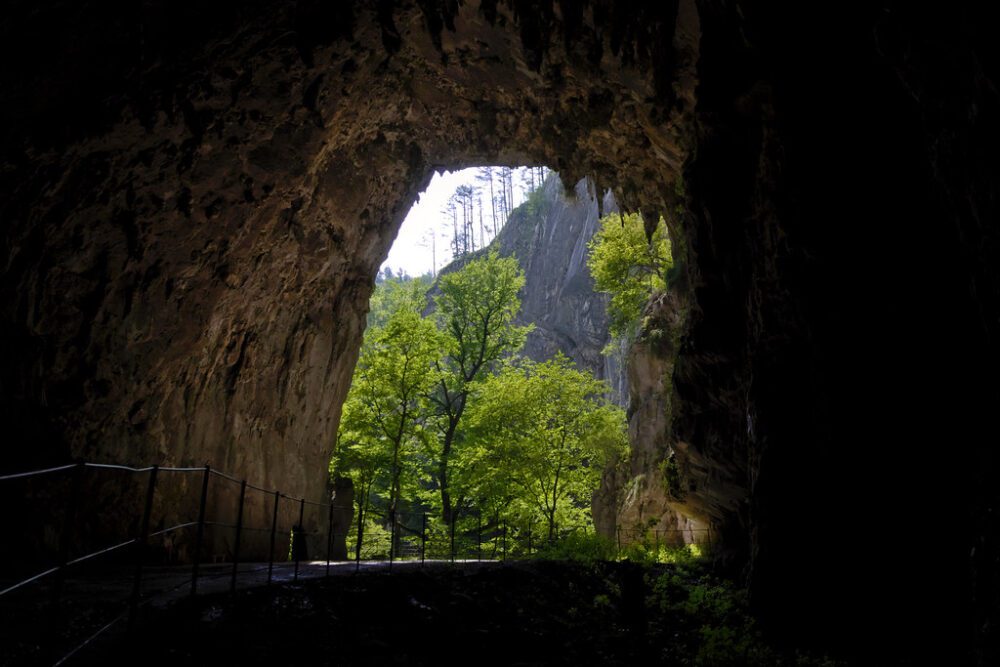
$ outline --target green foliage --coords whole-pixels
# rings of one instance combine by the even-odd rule
[[[382,325],[367,331],[349,393],[343,409],[336,450],[331,466],[336,473],[352,478],[360,503],[367,503],[373,488],[379,483],[387,490],[389,509],[395,509],[401,495],[401,484],[413,477],[402,472],[412,464],[414,453],[429,440],[425,425],[424,396],[438,380],[436,363],[442,343],[440,335],[433,323],[417,314],[406,299],[401,299]]]
[[[520,309],[519,293],[524,284],[524,274],[514,257],[500,258],[494,250],[484,256],[468,262],[460,271],[442,276],[439,285],[440,294],[436,298],[436,317],[443,334],[443,356],[438,363],[440,374],[438,384],[431,398],[435,406],[435,417],[439,434],[434,477],[440,493],[443,518],[448,519],[456,505],[462,505],[462,496],[452,500],[451,485],[453,449],[465,439],[462,423],[472,385],[486,378],[499,367],[501,360],[519,351],[532,327],[515,325],[514,320]]]
[[[446,545],[452,519],[459,523],[455,539],[459,550],[477,549],[468,536],[477,534],[481,517],[491,545],[483,544],[485,556],[500,555],[502,526],[508,527],[508,553],[524,555],[529,527],[536,547],[547,539],[552,549],[579,550],[588,557],[607,556],[606,543],[564,535],[580,535],[591,525],[590,504],[606,462],[622,460],[628,451],[624,411],[604,400],[609,387],[577,368],[562,354],[543,364],[516,358],[531,327],[515,325],[525,278],[516,260],[489,252],[440,279],[435,313],[421,316],[426,304],[424,288],[418,281],[386,279],[375,288],[368,328],[343,412],[330,474],[352,478],[357,502],[364,517],[365,544],[381,539],[383,530],[368,512],[376,508],[386,517],[403,510],[418,515],[429,511],[430,550]]]
[[[823,656],[813,656],[797,652],[793,655],[776,651],[765,640],[750,611],[746,591],[729,581],[711,575],[700,561],[689,560],[666,566],[652,581],[652,592],[646,604],[661,615],[659,632],[680,643],[672,647],[672,656],[678,664],[691,664],[701,667],[728,667],[732,665],[751,667],[768,667],[778,664],[801,667],[833,667],[840,663]]]
[[[688,648],[694,657],[693,664],[706,667],[725,665],[771,665],[777,663],[777,656],[764,643],[749,612],[745,592],[729,583],[704,574],[677,567],[656,578],[653,586],[654,598],[662,611],[675,618],[678,626],[693,629],[688,635],[694,640],[694,645]]]
[[[440,294],[436,298],[438,320],[446,335],[444,364],[449,372],[445,379],[457,390],[462,391],[468,383],[485,376],[501,358],[520,349],[532,327],[514,326],[513,321],[520,309],[519,291],[524,287],[524,275],[514,257],[500,258],[494,250],[485,256],[471,261],[459,271],[442,276],[439,283]]]
[[[668,496],[678,500],[682,499],[685,495],[681,486],[681,479],[679,466],[678,466],[675,453],[672,450],[669,455],[663,459],[660,465],[660,471],[663,479],[666,492]]]
[[[369,515],[365,519],[364,536],[361,548],[361,559],[366,560],[384,559],[388,557],[391,538],[391,533],[386,527],[380,517]],[[356,552],[357,544],[357,522],[352,522],[347,538],[347,546],[349,553]]]
[[[550,560],[570,560],[586,562],[605,561],[615,560],[616,552],[614,541],[593,532],[573,531],[564,537],[542,545],[537,552],[537,557]]]
[[[694,567],[703,562],[705,554],[704,548],[696,544],[689,544],[681,546],[658,544],[651,537],[643,540],[624,545],[617,555],[618,560],[626,560],[646,565],[663,564],[673,564],[688,567]]]
[[[367,319],[367,329],[383,327],[391,315],[401,310],[408,310],[419,314],[427,308],[427,293],[431,286],[430,279],[427,275],[415,278],[392,278],[381,281],[377,286],[369,301],[369,313]]]
[[[600,227],[589,244],[588,265],[597,290],[608,293],[611,297],[609,306],[610,330],[614,337],[626,337],[633,334],[644,306],[654,292],[665,290],[667,286],[666,277],[668,270],[672,267],[671,250],[665,223],[661,217],[651,239],[647,239],[642,217],[637,213],[623,215],[613,213],[601,219]]]
[[[522,211],[524,215],[530,218],[538,218],[546,214],[549,203],[549,199],[545,196],[544,187],[538,187],[530,192],[524,202],[514,211]]]
[[[606,384],[577,369],[562,353],[544,363],[521,360],[478,384],[469,416],[473,434],[472,442],[461,452],[464,469],[477,472],[474,478],[464,478],[468,494],[522,516],[537,516],[546,524],[550,541],[554,538],[557,525],[566,529],[585,526],[590,522],[589,511],[591,496],[597,487],[604,464],[620,456],[627,446],[624,411],[604,400]]]

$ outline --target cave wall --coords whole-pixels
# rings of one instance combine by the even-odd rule
[[[676,6],[650,5],[643,14],[664,41],[635,33],[634,17],[605,6],[564,15],[525,13],[517,6],[345,5],[274,1],[251,3],[141,5],[16,4],[4,25],[8,63],[21,51],[40,55],[3,71],[3,178],[0,211],[4,224],[2,404],[11,435],[3,467],[19,469],[77,458],[100,461],[212,466],[265,487],[318,500],[326,494],[327,462],[360,340],[373,278],[409,205],[435,169],[489,163],[547,164],[558,168],[568,184],[589,173],[600,186],[615,182],[620,201],[663,203],[662,185],[679,176],[684,154],[673,101],[692,95],[693,33],[675,31]],[[110,533],[132,524],[137,490],[93,489],[106,500],[128,493],[107,521]],[[264,498],[248,507],[248,522],[265,525],[269,504]],[[675,32],[688,69],[674,69],[675,49],[655,53],[656,44],[673,44]],[[620,169],[638,150],[657,157],[622,173]],[[194,479],[172,491],[178,502],[193,493]],[[689,71],[687,86],[671,86],[674,71]]]
[[[551,165],[571,184],[588,173],[625,208],[672,217],[682,271],[675,282],[679,328],[659,448],[727,466],[680,465],[683,485],[711,499],[743,486],[741,502],[691,505],[718,528],[732,567],[743,570],[758,609],[797,638],[841,636],[915,656],[991,661],[995,656],[998,592],[996,424],[1000,280],[996,222],[997,60],[988,8],[959,4],[925,12],[892,1],[865,6],[749,2],[362,2],[68,3],[11,2],[2,25],[0,208],[2,232],[0,400],[7,434],[2,466],[11,469],[73,458],[211,464],[263,484],[318,498],[325,492],[325,466],[360,340],[371,281],[410,202],[434,168],[503,163]]]
[[[931,13],[895,4],[836,13],[784,3],[769,7],[742,4],[739,21],[719,8],[703,11],[698,100],[703,133],[686,173],[694,224],[687,227],[698,271],[691,321],[675,369],[674,437],[701,452],[733,447],[731,458],[746,460],[749,506],[737,518],[748,530],[750,592],[785,628],[802,638],[838,634],[874,663],[900,660],[900,648],[918,662],[991,662],[995,645],[996,555],[995,493],[997,425],[991,416],[997,403],[997,289],[996,160],[989,152],[997,137],[996,50],[981,31],[992,17],[964,6]]]

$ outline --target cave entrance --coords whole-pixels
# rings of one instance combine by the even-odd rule
[[[645,13],[615,15],[623,30],[609,31],[600,11],[550,16],[551,31],[509,4],[461,3],[439,11],[416,4],[382,7],[345,5],[329,13],[314,2],[280,8],[267,3],[244,13],[191,11],[199,31],[175,30],[187,40],[173,49],[174,23],[150,21],[145,28],[172,26],[143,51],[130,45],[110,50],[109,68],[55,68],[80,72],[71,87],[47,70],[23,70],[25,87],[10,90],[36,100],[39,110],[87,109],[57,136],[48,131],[61,123],[26,123],[27,116],[12,118],[7,135],[40,157],[32,168],[13,165],[22,184],[4,200],[9,248],[25,248],[7,274],[5,324],[12,333],[2,366],[7,422],[15,440],[41,444],[12,454],[44,465],[74,457],[103,462],[136,461],[191,466],[207,463],[240,479],[315,500],[327,497],[330,456],[365,329],[367,305],[375,276],[411,203],[441,165],[550,165],[570,191],[587,175],[600,193],[614,183],[617,202],[650,218],[685,199],[677,187],[692,131],[698,48],[698,18],[694,6],[649,5]],[[68,22],[82,30],[77,41],[104,53],[106,20]],[[272,510],[266,502],[248,501],[248,520],[265,522]],[[323,518],[305,516],[305,530],[316,533]],[[78,63],[77,55],[61,52],[55,62]],[[179,508],[185,489],[164,501]],[[12,466],[29,469],[29,460],[15,458]]]
[[[914,620],[905,637],[972,636],[995,635],[996,579],[995,471],[997,309],[995,183],[995,65],[985,11],[826,12],[807,3],[695,2],[264,2],[247,3],[143,3],[126,13],[115,3],[38,2],[9,14],[4,43],[12,52],[2,85],[2,315],[0,395],[8,446],[2,466],[14,471],[84,460],[213,468],[312,500],[327,495],[328,463],[361,344],[372,282],[409,205],[439,165],[549,163],[570,186],[585,174],[614,187],[619,204],[648,215],[677,209],[686,288],[661,320],[682,329],[672,367],[661,358],[645,365],[648,446],[630,460],[637,504],[662,497],[658,474],[686,504],[721,527],[735,570],[747,566],[755,590],[805,623],[842,632],[828,599],[852,603],[852,624],[883,630],[885,617]],[[961,577],[926,578],[942,564],[913,537],[955,522],[947,559]],[[58,533],[38,508],[27,508],[28,524],[10,550]],[[960,612],[945,630],[915,580],[925,582]],[[874,511],[891,521],[861,521],[852,540],[829,540],[830,526]],[[859,542],[881,555],[924,554],[874,568],[854,556]],[[177,521],[191,484],[163,496]],[[135,521],[124,513],[101,521],[123,537]],[[246,509],[258,526],[271,515],[267,500]],[[100,484],[102,503],[125,506],[114,486]],[[930,256],[939,270],[916,290],[909,277],[924,274]],[[876,589],[900,603],[854,604]],[[912,508],[941,483],[930,514]],[[851,197],[830,190],[848,174]],[[325,517],[305,518],[308,532]]]
[[[350,494],[358,509],[347,541],[357,558],[417,556],[491,558],[526,554],[574,540],[600,540],[610,548],[613,540],[614,490],[601,487],[602,473],[627,457],[623,360],[611,343],[607,295],[600,291],[591,276],[590,245],[606,229],[621,230],[624,221],[610,192],[599,193],[592,182],[583,178],[567,193],[558,174],[545,167],[484,166],[435,174],[408,213],[376,279],[360,355],[343,411],[330,469],[338,495]],[[627,215],[639,244],[647,244],[640,219]]]

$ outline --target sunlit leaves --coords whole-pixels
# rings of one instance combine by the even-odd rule
[[[608,386],[585,372],[577,370],[568,358],[560,354],[547,362],[539,363],[523,360],[486,379],[478,385],[470,406],[469,418],[473,428],[471,442],[461,453],[466,470],[482,471],[467,479],[482,497],[498,497],[500,503],[522,503],[526,511],[546,522],[551,535],[557,524],[568,527],[589,517],[590,499],[597,487],[605,462],[619,456],[626,447],[624,411],[603,399]]]
[[[424,427],[426,414],[425,395],[438,380],[437,362],[442,344],[440,333],[432,322],[422,317],[404,302],[391,313],[383,326],[368,329],[343,412],[334,467],[352,476],[356,486],[367,492],[381,477],[386,477],[389,506],[394,509],[399,499],[404,470],[411,458],[410,452],[420,446],[428,436]]]
[[[430,287],[430,280],[425,275],[417,278],[407,279],[390,278],[380,282],[370,298],[367,326],[369,329],[383,327],[391,315],[403,309],[419,313],[425,310],[427,306],[427,292]]]
[[[400,281],[384,281],[372,301],[372,323],[366,335],[342,418],[332,471],[353,477],[360,503],[373,498],[391,512],[401,503],[437,513],[444,522],[468,512],[505,521],[546,526],[551,537],[559,529],[590,525],[590,503],[606,462],[619,459],[627,447],[624,411],[606,402],[608,387],[561,355],[541,364],[517,357],[531,328],[515,324],[525,277],[516,260],[489,253],[440,278],[434,313],[422,317],[427,301],[422,288]]]
[[[620,338],[633,333],[644,306],[652,293],[666,289],[665,272],[672,266],[671,251],[664,221],[660,219],[651,239],[647,239],[642,218],[638,213],[624,214],[613,213],[601,219],[599,229],[589,244],[590,254],[587,262],[597,290],[608,293],[611,297],[608,310],[612,335]]]
[[[512,257],[501,258],[492,250],[487,256],[471,261],[459,271],[443,275],[439,284],[440,293],[436,299],[438,319],[446,335],[445,363],[453,369],[451,380],[457,387],[483,376],[503,357],[521,349],[531,326],[515,326],[513,322],[520,308],[519,292],[523,288],[525,279],[516,259]]]

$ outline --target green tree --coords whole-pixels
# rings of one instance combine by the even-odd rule
[[[663,218],[658,222],[651,239],[646,237],[642,216],[637,213],[624,214],[612,213],[601,219],[599,228],[588,245],[590,252],[587,262],[597,290],[608,293],[611,297],[608,311],[610,319],[609,330],[614,337],[627,337],[633,334],[644,306],[654,292],[666,289],[666,272],[672,265],[671,248]]]
[[[515,258],[500,258],[494,250],[485,256],[471,261],[458,271],[442,276],[439,282],[439,293],[436,298],[436,316],[443,333],[443,358],[436,364],[439,372],[436,386],[430,397],[436,409],[439,438],[434,475],[440,495],[442,517],[446,523],[451,521],[455,505],[450,486],[449,467],[454,448],[461,438],[460,426],[467,406],[471,386],[493,372],[501,360],[521,349],[531,326],[515,326],[514,320],[520,308],[519,292],[524,284],[524,275]]]
[[[369,301],[369,312],[367,318],[367,328],[384,327],[390,316],[402,309],[420,313],[428,306],[427,293],[430,287],[430,279],[427,275],[414,278],[392,278],[384,280],[378,283]]]
[[[333,466],[335,473],[351,477],[358,491],[359,505],[363,514],[367,512],[372,492],[378,485],[386,495],[390,517],[397,511],[402,494],[403,472],[423,448],[430,434],[425,429],[427,412],[424,398],[438,380],[437,363],[442,345],[440,333],[432,322],[404,305],[390,315],[384,326],[368,329],[343,412]]]
[[[371,429],[371,421],[363,401],[355,394],[349,396],[343,407],[338,433],[338,439],[330,465],[331,477],[346,477],[352,480],[355,492],[354,496],[360,520],[358,529],[363,537],[368,519],[373,492],[378,485],[384,485],[384,477],[389,461],[387,442]]]
[[[582,527],[590,523],[590,503],[605,463],[623,455],[627,442],[624,410],[606,402],[607,384],[578,369],[561,353],[544,364],[523,360],[478,383],[469,411],[474,443],[463,450],[463,469],[476,472],[469,482],[471,490],[487,504],[505,506],[514,511],[542,517],[550,539],[554,538],[557,525]]]

